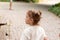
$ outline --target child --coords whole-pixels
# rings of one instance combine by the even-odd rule
[[[12,10],[12,0],[10,0],[10,6],[9,10]]]
[[[36,11],[29,10],[27,13],[26,18],[26,22],[25,20],[26,24],[29,24],[25,27],[27,27],[22,34],[20,40],[39,40],[43,39],[44,40],[48,40],[46,34],[45,36],[45,32],[43,28],[39,26],[38,22],[40,21],[41,17],[41,12],[40,11],[38,12],[34,12]]]

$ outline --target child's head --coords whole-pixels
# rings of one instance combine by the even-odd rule
[[[41,12],[39,11],[37,12],[30,10],[27,12],[26,19],[26,23],[30,25],[34,25],[38,24],[39,20],[40,22],[41,16]]]

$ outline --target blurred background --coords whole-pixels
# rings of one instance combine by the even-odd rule
[[[26,16],[26,13],[28,10],[36,10],[37,11],[40,10],[42,12],[42,18],[41,18],[41,22],[39,22],[39,23],[45,30],[46,31],[46,34],[48,36],[49,40],[60,40],[60,36],[59,35],[60,35],[60,0],[12,0],[13,2],[12,2],[12,10],[9,10],[9,7],[10,7],[10,0],[0,0],[0,24],[2,21],[3,23],[7,21],[7,23],[14,26],[3,26],[0,28],[0,40],[7,40],[7,38],[9,38],[9,36],[7,37],[6,36],[5,33],[14,32],[14,34],[13,33],[9,35],[14,35],[12,36],[12,39],[9,40],[15,39],[15,37],[17,38],[16,40],[19,40],[22,31],[20,29],[22,29],[25,21],[25,16]],[[11,31],[7,31],[7,29]],[[11,27],[11,29],[9,27]],[[17,35],[17,34],[19,34]],[[14,37],[14,36],[16,36]],[[1,19],[2,18],[2,19]],[[21,26],[22,26],[22,27]],[[9,29],[8,28],[9,28]],[[4,35],[3,34],[4,34]]]
[[[29,2],[38,2],[40,0],[12,0],[14,1],[18,1]],[[9,0],[0,0],[2,2],[9,2]]]

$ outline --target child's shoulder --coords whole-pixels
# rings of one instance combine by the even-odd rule
[[[40,30],[44,30],[43,27],[39,26],[38,29]]]
[[[33,27],[29,27],[29,25],[27,28],[27,25],[24,31],[30,31],[28,32],[32,31]]]
[[[24,31],[30,31],[28,32],[35,30],[36,29],[40,31],[44,31],[43,27],[39,26],[35,26],[35,27],[32,26],[28,26],[27,28],[27,25]]]
[[[29,36],[32,32],[33,29],[31,27],[27,27],[27,25],[23,32],[25,34],[23,35]]]
[[[38,26],[38,32],[43,33],[45,32],[44,28],[40,26],[39,28]]]

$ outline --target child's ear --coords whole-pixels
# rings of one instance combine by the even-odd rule
[[[42,14],[41,11],[38,11],[38,13],[41,17]]]
[[[28,12],[27,10],[27,15],[31,15],[32,11],[33,10],[29,10]]]

